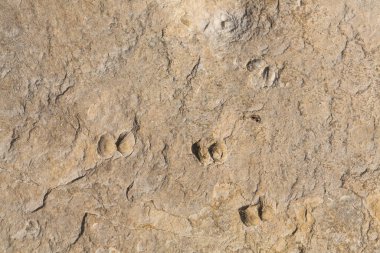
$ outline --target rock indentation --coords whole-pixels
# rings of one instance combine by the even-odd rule
[[[29,239],[33,239],[37,238],[40,234],[41,230],[41,227],[38,221],[36,220],[29,220],[27,221],[26,222],[24,228],[20,230],[14,235],[13,234],[12,239],[22,240],[26,238]]]
[[[115,140],[113,136],[111,134],[107,133],[103,135],[100,138],[98,142],[98,146],[97,148],[98,154],[105,158],[109,158],[113,156],[113,155],[116,150]]]
[[[200,162],[204,165],[208,165],[213,163],[218,164],[220,164],[226,161],[227,157],[227,147],[224,141],[220,140],[216,141],[212,141],[204,139],[202,139],[192,145],[192,152]]]
[[[258,225],[261,221],[262,211],[258,205],[247,205],[242,207],[238,209],[240,217],[240,218],[244,225],[249,227],[250,226]]]
[[[217,141],[209,147],[209,152],[212,158],[215,163],[220,163],[224,162],[227,158],[227,148],[225,143],[221,141]]]
[[[244,225],[248,226],[252,226],[260,224],[260,222],[265,221],[269,221],[273,219],[274,215],[274,211],[273,207],[263,198],[261,196],[259,200],[256,204],[252,205],[246,205],[238,209],[239,214],[240,218]]]
[[[212,159],[208,149],[207,142],[203,139],[200,140],[192,145],[192,152],[200,162],[204,165],[208,165],[212,163]]]
[[[128,157],[129,156],[133,153],[135,144],[136,142],[134,134],[132,132],[121,134],[116,144],[117,148],[117,149],[124,157]]]
[[[263,60],[259,59],[252,59],[246,64],[246,68],[249,73],[250,71],[249,79],[249,83],[255,87],[258,88],[268,88],[276,86],[278,78],[278,72],[276,67],[268,64]]]

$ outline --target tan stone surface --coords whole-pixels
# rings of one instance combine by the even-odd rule
[[[0,252],[271,252],[305,253],[340,252],[380,253],[380,1],[370,0],[119,0],[1,0],[0,8]]]

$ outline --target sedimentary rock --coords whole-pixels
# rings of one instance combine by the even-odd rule
[[[343,0],[339,1],[315,0],[93,0],[89,1],[45,0],[1,0],[0,8],[0,252],[290,252],[354,252],[372,253],[380,250],[380,152],[380,0]]]

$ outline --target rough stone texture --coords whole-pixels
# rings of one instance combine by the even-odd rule
[[[370,0],[65,0],[0,0],[0,252],[287,252],[291,253],[352,252],[380,252],[380,0]]]

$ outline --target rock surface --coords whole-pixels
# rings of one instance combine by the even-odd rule
[[[291,253],[350,252],[380,252],[380,1],[374,0],[249,0],[93,0],[89,1],[1,0],[0,5],[0,177],[0,252],[287,252]]]

